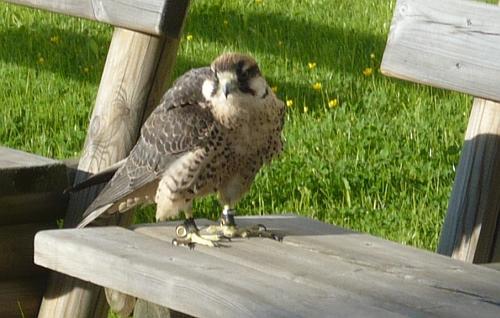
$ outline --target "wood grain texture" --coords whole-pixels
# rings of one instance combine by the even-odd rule
[[[166,35],[178,38],[182,31],[184,15],[185,15],[189,4],[189,0],[137,0],[131,1],[109,0],[60,0],[56,1],[50,0],[6,0],[3,2],[8,2],[16,4],[73,16],[106,23],[119,27],[146,33],[153,35]]]
[[[35,239],[35,263],[158,304],[197,317],[244,317],[267,316],[277,317],[346,316],[354,317],[437,316],[469,317],[474,316],[492,317],[500,315],[500,277],[496,271],[359,233],[349,231],[319,222],[292,215],[278,216],[236,218],[240,225],[262,223],[275,232],[285,235],[283,243],[261,238],[235,240],[218,249],[199,246],[193,251],[186,248],[172,246],[170,242],[177,222],[140,226],[131,231],[115,227],[40,232]],[[210,223],[206,221],[199,221],[199,225]]]
[[[443,0],[439,1],[429,0],[398,0],[395,8],[394,15],[381,67],[382,74],[428,85],[452,90],[491,100],[500,101],[500,61],[497,57],[500,50],[500,8],[494,5],[471,1]]]

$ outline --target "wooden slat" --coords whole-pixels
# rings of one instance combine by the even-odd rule
[[[197,246],[194,251],[170,245],[177,222],[139,227],[133,232],[115,227],[40,232],[35,239],[35,261],[40,265],[78,277],[193,316],[212,317],[228,316],[232,317],[269,316],[304,317],[319,316],[365,316],[376,317],[409,316],[492,317],[500,315],[500,278],[496,271],[457,261],[446,257],[370,236],[349,231],[293,215],[238,218],[239,224],[263,223],[275,232],[286,236],[283,243],[261,238],[234,240],[219,249]],[[209,221],[198,221],[203,225]]]
[[[60,0],[56,1],[52,0],[5,0],[3,1],[21,5],[87,19],[107,23],[119,27],[142,32],[154,35],[168,35],[176,38],[180,36],[182,29],[184,16],[190,0],[137,0],[131,1],[109,0]]]
[[[382,73],[386,75],[415,82],[452,90],[491,100],[500,101],[500,61],[497,57],[500,50],[500,7],[475,1],[453,0],[398,0],[381,66]]]
[[[59,161],[4,147],[0,147],[0,225],[55,221],[55,220],[63,217],[68,203],[68,196],[63,194],[63,190],[68,187],[68,179],[65,165]]]

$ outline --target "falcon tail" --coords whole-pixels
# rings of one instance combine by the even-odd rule
[[[92,212],[81,221],[76,227],[78,229],[82,228],[86,226],[96,219],[101,215],[109,208],[114,204],[112,203],[110,203],[101,207],[100,207]]]
[[[76,192],[89,187],[99,184],[105,183],[111,180],[117,170],[125,164],[127,157],[109,167],[91,176],[82,182],[74,185],[64,190],[64,193],[69,193]]]

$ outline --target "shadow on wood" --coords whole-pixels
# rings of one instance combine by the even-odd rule
[[[500,167],[497,159],[500,154],[500,136],[489,134],[477,136],[470,140],[465,141],[452,192],[437,252],[458,259],[475,263],[486,263],[500,261],[500,252],[497,247],[499,243],[498,230],[500,226],[499,222],[500,206],[499,196],[500,192]]]

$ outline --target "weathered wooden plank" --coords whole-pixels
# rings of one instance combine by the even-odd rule
[[[495,241],[500,229],[498,225],[500,212],[500,182],[500,167],[498,160],[500,153],[500,104],[482,99],[475,99],[471,113],[460,160],[437,252],[464,261],[478,263],[484,263],[500,261],[500,249]]]
[[[184,17],[188,8],[189,0],[139,0],[131,1],[109,0],[60,0],[56,1],[50,0],[3,0],[6,2],[78,17],[110,24],[119,27],[155,35],[166,35],[178,38],[182,31]]]
[[[500,101],[500,59],[496,58],[500,49],[500,8],[493,5],[472,1],[458,0],[398,0],[396,5],[393,19],[381,67],[382,74],[394,77],[469,94],[487,99]]]
[[[68,203],[68,196],[63,194],[63,190],[68,187],[68,181],[66,167],[62,162],[20,151],[3,147],[0,147],[0,225],[54,221],[63,217]]]
[[[451,316],[455,317],[496,316],[500,314],[500,278],[495,271],[373,237],[356,233],[292,215],[267,217],[237,218],[239,224],[263,223],[275,232],[286,235],[283,243],[257,238],[236,240],[219,249],[198,246],[193,252],[186,248],[175,247],[170,244],[177,222],[139,227],[132,233],[114,227],[108,228],[42,232],[37,235],[35,258],[37,263],[123,292],[193,316],[216,317],[223,316],[341,316]]]
[[[33,244],[35,235],[38,231],[57,228],[55,220],[50,223],[41,223],[16,225],[0,226],[0,280],[12,280],[49,274],[47,270],[34,264],[33,260],[34,246]]]
[[[47,275],[41,275],[41,276],[34,278],[16,280],[0,281],[0,317],[36,317],[38,313],[39,308],[46,285],[47,279]]]
[[[500,288],[500,281],[487,281],[486,277],[479,279],[468,270],[457,266],[460,262],[451,262],[447,259],[426,251],[422,251],[378,238],[334,227],[318,222],[301,218],[271,219],[261,217],[256,219],[240,218],[240,225],[249,225],[255,222],[264,224],[274,231],[285,236],[285,243],[297,247],[293,250],[270,248],[264,242],[257,240],[249,240],[244,246],[233,244],[222,254],[212,249],[204,249],[200,252],[217,255],[221,262],[233,262],[280,277],[292,277],[302,283],[321,288],[327,295],[331,288],[348,290],[359,296],[366,297],[364,301],[398,313],[404,312],[417,317],[423,312],[433,316],[461,316],[474,315],[476,308],[468,306],[476,302],[476,298],[456,300],[464,303],[464,307],[447,308],[451,305],[442,301],[450,293],[468,293],[472,295],[489,295],[483,300],[496,299]],[[138,227],[135,231],[168,241],[174,236],[173,225],[169,230],[166,226],[156,225]]]
[[[74,230],[58,231],[57,238],[46,236],[47,232],[40,232],[37,236],[35,249],[41,253],[37,258],[41,265],[52,267],[59,271],[74,275],[78,272],[81,279],[93,281],[94,283],[114,288],[143,299],[180,311],[190,310],[189,314],[200,317],[240,316],[254,316],[295,317],[308,315],[314,311],[320,316],[328,316],[330,311],[322,306],[320,300],[323,296],[320,290],[305,287],[299,290],[293,288],[293,282],[286,280],[272,280],[272,277],[235,265],[222,263],[215,258],[192,253],[187,249],[174,247],[163,242],[119,228],[108,228],[92,229],[92,235],[86,228],[75,236]],[[67,262],[60,263],[46,254],[49,247],[74,259],[68,253],[70,249],[78,248],[85,260],[78,258],[79,265],[71,271]],[[329,295],[329,297],[340,297],[348,306],[335,310],[339,313],[351,316],[358,314],[363,305],[353,303],[348,295]],[[118,247],[122,256],[120,260],[112,256],[111,250]],[[93,275],[98,266],[107,274],[98,278]],[[390,316],[390,313],[374,310],[374,316]],[[102,267],[101,261],[123,271],[114,272],[107,266]],[[94,240],[96,234],[106,239],[104,244]],[[305,301],[300,307],[296,306],[297,298]],[[147,259],[147,262],[135,262],[139,257]],[[139,289],[133,288],[138,284],[143,286]],[[59,244],[61,239],[68,244]],[[89,246],[99,247],[95,250]],[[120,281],[117,285],[112,281]]]

